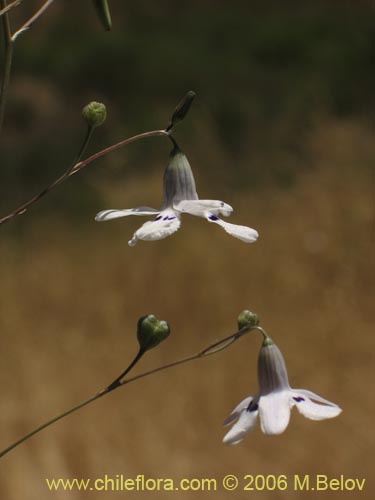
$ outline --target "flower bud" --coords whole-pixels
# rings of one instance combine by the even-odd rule
[[[103,26],[106,30],[110,30],[112,26],[112,24],[110,12],[107,0],[93,0],[93,3],[96,10],[99,18]]]
[[[82,113],[83,118],[87,123],[89,127],[97,127],[101,125],[105,122],[106,118],[106,108],[104,104],[98,102],[92,101],[87,105],[83,108]]]
[[[171,130],[176,123],[183,120],[187,114],[196,95],[194,91],[189,91],[179,103],[175,109],[171,119],[171,121],[167,128],[167,131]]]
[[[243,310],[238,317],[238,329],[240,330],[243,329],[241,328],[258,326],[259,324],[259,319],[257,314],[248,310]]]
[[[162,320],[158,320],[154,315],[150,314],[142,317],[138,320],[137,331],[137,337],[141,350],[146,351],[155,347],[169,336],[170,330],[169,326],[167,322]]]

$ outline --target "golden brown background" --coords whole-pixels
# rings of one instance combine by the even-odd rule
[[[182,478],[222,478],[225,474],[325,475],[367,479],[364,493],[309,492],[246,492],[267,499],[334,497],[370,498],[374,495],[373,466],[373,333],[374,143],[370,86],[374,76],[370,65],[373,45],[366,20],[375,12],[365,3],[306,3],[297,13],[294,2],[288,2],[282,13],[274,2],[232,2],[217,10],[211,1],[154,6],[112,2],[113,32],[103,34],[88,1],[73,14],[57,3],[33,29],[17,42],[10,99],[5,123],[1,171],[2,213],[6,213],[43,187],[68,165],[80,140],[79,108],[92,98],[108,103],[109,119],[91,146],[91,152],[131,134],[164,126],[177,100],[192,87],[198,92],[197,102],[175,134],[191,161],[201,197],[222,199],[235,207],[230,221],[255,227],[261,235],[257,243],[248,246],[203,220],[185,216],[180,231],[166,240],[129,247],[126,242],[144,219],[130,218],[99,225],[92,220],[97,211],[109,207],[159,206],[162,177],[169,146],[162,137],[133,145],[87,168],[23,216],[0,228],[0,304],[1,386],[0,437],[2,449],[39,424],[104,387],[125,368],[137,349],[135,334],[137,318],[151,312],[171,323],[171,338],[145,356],[133,373],[146,370],[196,351],[235,330],[237,314],[246,307],[258,312],[262,324],[284,353],[292,386],[307,388],[339,404],[344,410],[338,418],[321,422],[306,420],[294,409],[288,430],[279,437],[265,437],[258,428],[236,447],[224,447],[222,421],[240,400],[256,391],[256,363],[260,340],[254,333],[220,354],[146,378],[119,390],[30,439],[1,460],[0,493],[2,499],[94,499],[144,495],[155,498],[178,496],[176,492],[48,492],[44,478],[94,478],[112,475]],[[254,40],[243,19],[246,14],[252,27],[263,25],[257,44],[272,44],[276,21],[281,19],[275,48],[299,21],[325,26],[332,39],[321,50],[328,68],[341,61],[331,72],[338,80],[334,86],[319,65],[305,69],[306,47],[314,51],[326,38],[324,29],[307,41],[294,36],[268,59],[257,65],[243,47],[242,39]],[[244,498],[244,491],[225,493],[221,488],[215,492],[178,492],[184,498]],[[360,41],[350,59],[337,50],[345,43],[343,33]],[[74,39],[48,38],[54,30],[64,30]],[[363,72],[345,67],[363,56]],[[334,105],[331,100],[347,85],[352,87]],[[15,21],[23,8],[32,11],[37,2],[26,2]],[[234,38],[225,36],[225,17]],[[297,63],[289,47],[301,51]],[[279,100],[286,103],[281,110],[271,107]],[[129,83],[123,89],[116,79]]]

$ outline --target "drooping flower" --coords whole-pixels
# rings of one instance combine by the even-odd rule
[[[289,384],[287,372],[283,357],[279,349],[268,336],[265,336],[258,358],[258,376],[259,390],[257,394],[246,398],[236,407],[225,421],[224,426],[237,421],[223,439],[224,444],[235,445],[244,439],[245,434],[253,429],[259,416],[262,432],[267,435],[277,435],[282,433],[288,425],[292,407],[296,406],[299,412],[306,417],[313,420],[321,420],[335,417],[343,411],[335,404],[307,390],[301,389],[292,389]]]
[[[143,206],[135,208],[121,210],[117,209],[105,210],[98,213],[95,218],[96,221],[106,221],[131,215],[144,216],[155,216],[153,220],[145,223],[136,231],[129,243],[132,247],[140,240],[152,241],[163,239],[177,231],[181,224],[181,214],[186,213],[204,218],[208,221],[219,225],[229,234],[245,242],[250,243],[254,242],[258,237],[257,231],[248,227],[229,223],[222,220],[218,215],[229,216],[233,210],[231,206],[222,201],[216,200],[202,200],[198,198],[193,174],[187,158],[176,144],[171,153],[169,163],[164,174],[163,185],[164,189],[162,202],[160,210]]]

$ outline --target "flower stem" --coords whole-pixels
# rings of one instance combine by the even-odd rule
[[[80,409],[99,398],[105,395],[107,392],[104,390],[85,400],[72,408],[41,425],[22,437],[0,452],[0,458],[15,448],[22,443],[49,426],[65,417],[74,412]]]
[[[18,36],[28,30],[44,13],[50,6],[53,2],[55,0],[47,0],[34,15],[30,18],[13,34],[11,38],[12,42],[16,40]]]
[[[1,84],[0,95],[0,134],[1,134],[4,118],[9,85],[10,80],[13,54],[13,49],[14,43],[18,36],[27,30],[39,19],[52,3],[55,0],[47,0],[37,12],[29,19],[12,35],[10,25],[8,12],[12,8],[20,4],[22,0],[17,0],[8,5],[7,4],[7,0],[0,0],[0,12],[3,26],[4,46],[4,71]]]
[[[177,152],[181,152],[181,150],[173,136],[172,137],[170,130],[168,133],[168,137],[172,143],[175,151]]]
[[[6,11],[2,16],[3,35],[4,41],[4,71],[1,83],[0,98],[0,136],[4,119],[6,103],[8,94],[9,83],[10,79],[12,63],[13,51],[13,44],[12,40],[11,31],[8,12]],[[6,0],[0,0],[0,7],[4,10],[7,6]]]
[[[136,141],[147,138],[159,136],[165,136],[169,137],[169,134],[164,130],[155,130],[153,131],[145,132],[123,140],[96,153],[84,160],[76,164],[72,170],[71,175],[77,172],[89,164],[98,159],[126,145]]]
[[[263,346],[270,345],[274,344],[273,343],[273,341],[271,338],[263,328],[259,326],[254,326],[253,328],[257,330],[262,334],[263,338]]]
[[[72,165],[67,171],[39,193],[8,214],[0,218],[0,225],[1,225],[11,220],[17,216],[24,214],[29,207],[40,200],[42,198],[48,193],[54,189],[67,179],[97,159],[110,153],[126,145],[141,139],[158,136],[165,136],[169,137],[169,134],[163,130],[158,130],[142,133],[119,142],[96,153],[82,161],[79,161],[91,137],[92,131],[89,130],[86,136],[85,141],[80,151]]]
[[[70,167],[65,174],[67,177],[73,169],[75,165],[79,162],[85,152],[90,141],[92,137],[95,127],[91,126],[88,126],[86,132],[83,142],[80,149],[77,154],[72,163]]]
[[[3,8],[1,4],[1,8],[2,7],[0,10],[0,16],[1,16],[8,12],[15,7],[16,7],[22,3],[24,1],[22,0],[14,0],[14,1],[4,7]]]
[[[0,225],[12,219],[17,216],[25,213],[30,206],[37,202],[52,190],[62,183],[64,180],[70,176],[74,167],[80,159],[84,153],[92,136],[94,128],[89,126],[80,149],[71,165],[68,170],[59,177],[52,183],[36,195],[31,198],[9,214],[5,216],[0,219]]]
[[[109,392],[114,389],[120,385],[121,385],[121,381],[130,371],[146,352],[146,350],[142,349],[140,349],[134,359],[124,371],[124,372],[119,375],[106,389]]]
[[[234,342],[244,335],[250,332],[250,331],[256,327],[247,328],[247,327],[237,332],[226,337],[212,344],[206,348],[202,350],[197,353],[191,355],[169,363],[132,377],[122,381],[119,386],[123,386],[134,381],[167,369],[198,359],[217,353],[225,349]]]
[[[33,436],[60,420],[84,407],[115,390],[130,383],[158,372],[213,354],[215,354],[226,348],[244,335],[255,329],[259,330],[260,327],[246,327],[218,341],[211,344],[199,352],[153,369],[127,379],[121,380],[134,366],[139,360],[144,353],[140,350],[127,369],[113,382],[109,386],[75,406],[42,424],[1,451],[0,452],[0,458]]]

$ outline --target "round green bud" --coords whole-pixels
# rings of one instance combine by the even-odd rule
[[[151,349],[155,347],[169,336],[170,332],[169,326],[167,322],[162,320],[159,320],[152,314],[141,317],[138,321],[137,328],[137,338],[141,349],[145,351]]]
[[[82,115],[84,119],[87,123],[89,127],[97,127],[101,125],[105,122],[107,113],[106,114],[106,109],[105,104],[93,101],[88,104],[84,107],[82,111]]]
[[[259,324],[259,319],[257,314],[248,310],[243,310],[238,317],[238,329],[240,330],[243,329],[241,328],[258,326]]]

